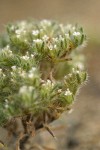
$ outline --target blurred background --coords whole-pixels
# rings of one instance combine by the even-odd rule
[[[86,56],[86,60],[88,75],[89,75],[88,80],[85,86],[80,90],[79,94],[76,98],[76,100],[72,107],[73,109],[72,113],[63,114],[61,118],[50,125],[53,131],[57,138],[55,141],[51,136],[51,135],[44,131],[40,133],[37,133],[36,138],[32,138],[29,142],[36,145],[42,145],[46,147],[44,149],[50,148],[47,150],[55,150],[53,149],[60,150],[100,150],[100,39],[100,0],[44,0],[0,0],[0,32],[5,31],[5,26],[7,23],[16,21],[23,20],[30,18],[41,19],[50,19],[57,20],[63,23],[70,23],[74,24],[77,23],[83,26],[88,37],[87,47],[83,49]],[[2,134],[2,140],[5,140],[5,134],[0,129],[0,134]],[[26,145],[26,149],[28,149],[28,145]],[[38,149],[43,150],[39,147]]]

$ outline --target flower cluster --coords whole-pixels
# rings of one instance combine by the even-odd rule
[[[73,26],[71,25],[67,25],[59,24],[57,21],[43,20],[41,21],[26,21],[18,22],[14,24],[8,24],[7,29],[6,37],[3,36],[2,39],[3,43],[1,43],[0,52],[0,125],[7,122],[10,118],[31,114],[38,118],[44,114],[44,112],[52,116],[53,120],[48,120],[50,122],[56,119],[57,113],[61,114],[64,111],[71,105],[80,86],[86,79],[87,75],[84,69],[84,63],[83,65],[84,60],[83,56],[77,48],[82,47],[85,43],[86,39],[86,35],[84,33],[82,28],[77,25]]]

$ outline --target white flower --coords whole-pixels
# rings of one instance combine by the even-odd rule
[[[7,104],[5,104],[5,108],[8,108],[10,106]]]
[[[72,68],[72,72],[75,73],[75,68]]]
[[[36,67],[32,67],[33,68],[29,71],[33,72],[36,71]]]
[[[31,91],[35,88],[33,86],[29,86],[28,88],[29,92],[33,92]]]
[[[45,41],[46,41],[50,38],[46,35],[45,35],[41,38]]]
[[[58,38],[53,38],[51,39],[55,42],[58,42]]]
[[[12,77],[14,74],[14,72],[11,72]]]
[[[18,38],[20,38],[22,33],[26,34],[24,33],[26,33],[26,29],[25,31],[22,27],[22,29],[19,29],[15,31],[17,39]]]
[[[51,44],[49,44],[48,47],[50,50],[53,50],[53,45]]]
[[[11,82],[14,82],[14,80],[15,79],[11,78]]]
[[[50,86],[52,86],[53,88],[54,84],[51,80],[48,79],[47,81],[47,85]]]
[[[76,73],[79,74],[81,72],[78,70],[76,70]]]
[[[65,74],[64,79],[67,79],[69,77],[66,75]]]
[[[26,77],[26,75],[25,71],[20,72],[19,70],[19,72],[21,77],[24,77],[22,78]]]
[[[75,30],[75,26],[73,26],[72,29]]]
[[[25,60],[29,60],[29,56],[25,55],[25,56],[20,57]]]
[[[12,55],[12,51],[10,50],[9,49],[9,54]]]
[[[13,24],[10,28],[12,30],[16,29],[15,28]]]
[[[8,106],[8,99],[5,99],[5,108],[8,108],[9,104]]]
[[[20,35],[22,31],[18,29],[18,30],[15,31],[16,34]]]
[[[33,30],[32,33],[33,35],[37,36],[39,34],[39,30]]]
[[[32,67],[32,68],[29,72],[28,76],[29,78],[33,78],[34,76],[34,72],[36,71],[36,67]]]
[[[35,39],[37,40],[33,40],[33,42],[40,44],[42,44],[43,41],[40,39]]]
[[[46,26],[50,26],[51,25],[51,21],[49,20],[42,20],[41,23],[41,25],[45,27]]]
[[[60,26],[62,32],[64,33],[64,25],[62,24],[58,25]]]
[[[28,72],[30,73],[34,73],[36,71],[36,67],[32,67],[30,71]]]
[[[4,77],[7,75],[3,74],[3,78]]]
[[[75,70],[75,68],[72,68],[72,72],[75,73],[79,74],[81,72],[79,70]]]
[[[5,52],[10,56],[12,56],[12,51],[8,49],[8,46],[7,49],[5,47]]]
[[[43,33],[43,29],[41,27],[40,32]]]
[[[16,70],[16,66],[12,66],[12,68],[11,66],[12,70]]]
[[[64,41],[64,37],[63,39],[62,35],[59,35],[59,40],[60,40]]]
[[[79,69],[83,70],[84,69],[84,65],[81,63],[79,62],[75,65],[77,65]]]
[[[15,36],[18,38],[20,38],[22,36],[19,34]]]
[[[34,74],[33,76],[33,73],[29,73],[28,76],[29,78],[33,78]]]
[[[26,32],[26,30],[23,30],[24,35]]]
[[[55,43],[54,48],[55,49],[57,49],[57,45]]]
[[[28,93],[29,92],[33,92],[31,91],[35,88],[32,86],[22,86],[19,91],[20,94]]]
[[[20,24],[20,26],[24,28],[26,24],[26,21],[21,21]]]
[[[8,45],[6,47],[9,51],[10,46]]]
[[[61,93],[62,91],[62,89],[58,89],[58,93]]]
[[[8,99],[5,99],[5,102],[8,103]]]
[[[47,84],[51,84],[51,80],[48,79],[47,82]]]
[[[72,91],[71,93],[69,89],[66,90],[64,95],[67,96],[68,96],[72,95]]]
[[[72,34],[75,36],[80,36],[80,32],[76,32],[76,31]]]
[[[27,50],[26,55],[29,55],[29,52]]]
[[[27,43],[29,41],[26,39],[23,40]]]
[[[34,56],[34,54],[31,54],[32,59]]]
[[[22,94],[27,91],[27,86],[22,86],[19,91],[20,94]]]
[[[43,83],[42,85],[48,87],[46,88],[50,87],[53,87],[54,85],[54,83],[52,81],[48,79],[48,80]]]

